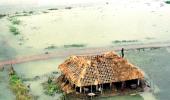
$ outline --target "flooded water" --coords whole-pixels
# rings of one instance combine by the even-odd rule
[[[55,94],[57,95],[53,97],[45,95],[43,91],[42,83],[47,81],[49,79],[47,78],[53,76],[57,77],[60,75],[58,74],[53,74],[53,72],[59,72],[58,68],[57,67],[59,64],[63,62],[63,58],[59,58],[57,59],[52,59],[43,61],[39,61],[26,63],[14,65],[14,68],[23,79],[32,79],[37,78],[34,80],[28,80],[24,82],[24,83],[28,85],[29,84],[30,84],[31,92],[31,93],[35,95],[33,96],[38,96],[39,100],[45,100],[43,99],[53,100],[57,100],[55,99],[59,98],[60,94]]]
[[[120,96],[104,98],[99,98],[102,100],[118,100],[116,99],[123,100],[160,100],[169,99],[169,93],[170,88],[168,82],[169,84],[169,79],[166,77],[164,76],[169,76],[170,71],[166,69],[169,69],[170,62],[169,64],[170,57],[169,59],[170,54],[167,50],[167,48],[162,48],[154,50],[146,49],[145,51],[141,51],[133,50],[126,51],[126,57],[129,61],[138,66],[142,69],[148,74],[149,78],[153,85],[152,88],[154,90],[152,93],[150,92],[141,93],[140,95],[130,96]],[[26,84],[32,84],[30,85],[31,89],[31,93],[35,94],[34,95],[39,97],[39,100],[44,100],[44,98],[51,100],[53,100],[57,98],[59,98],[60,95],[59,94],[53,97],[48,96],[43,93],[43,91],[41,83],[42,83],[47,80],[48,76],[55,75],[53,76],[58,76],[59,74],[56,75],[51,73],[58,71],[57,66],[64,61],[65,58],[58,58],[56,59],[51,59],[43,61],[38,61],[20,64],[14,65],[14,68],[20,76],[24,79],[32,78],[32,79],[38,76],[39,78],[35,80],[27,81],[23,82]],[[3,82],[5,81],[1,81],[2,86],[4,86],[5,85],[7,89],[6,92],[8,95],[12,95],[9,90],[7,86]],[[4,98],[7,95],[3,92],[0,97]],[[2,79],[5,80],[2,78],[6,78],[6,76],[1,74]],[[13,100],[10,98],[6,98],[6,100]],[[1,89],[3,88],[5,87],[1,87]],[[8,82],[7,79],[6,82]]]
[[[162,48],[164,49],[152,50],[147,50],[143,52],[130,52],[127,56],[131,62],[133,62],[137,65],[139,66],[148,74],[152,81],[157,87],[152,88],[155,90],[155,97],[159,100],[169,99],[170,98],[169,93],[170,95],[169,89],[170,91],[170,86],[168,85],[169,81],[169,78],[165,76],[169,76],[169,71],[170,61],[169,63],[170,57],[169,59],[170,54],[166,48]]]
[[[165,4],[162,0],[124,0],[117,2],[108,0],[108,3],[102,2],[99,4],[91,6],[76,6],[71,9],[65,9],[61,7],[59,10],[55,10],[51,11],[42,9],[47,12],[45,13],[39,8],[34,9],[34,14],[27,16],[16,16],[14,17],[22,22],[18,25],[14,25],[19,31],[21,33],[18,35],[14,35],[8,30],[12,24],[9,20],[8,16],[0,18],[0,61],[25,56],[37,54],[41,54],[47,52],[51,52],[61,50],[67,50],[71,49],[64,46],[73,45],[80,45],[85,46],[82,48],[97,47],[107,47],[120,45],[141,44],[153,43],[162,42],[169,42],[170,32],[169,25],[170,27],[170,5]],[[145,71],[151,81],[153,85],[154,93],[141,93],[140,95],[130,96],[131,95],[124,96],[120,96],[104,98],[99,98],[102,100],[169,100],[170,89],[168,76],[170,75],[170,70],[168,70],[170,65],[169,59],[170,53],[170,48],[162,48],[153,50],[147,49],[143,51],[130,50],[125,53],[128,60],[138,66]],[[14,65],[14,68],[19,75],[24,79],[34,79],[23,81],[26,85],[30,84],[31,92],[34,95],[38,97],[38,100],[54,100],[59,99],[60,95],[61,94],[57,94],[53,97],[45,95],[41,83],[46,81],[49,76],[56,76],[56,77],[60,74],[54,74],[55,72],[59,72],[58,65],[63,62],[67,58],[55,58],[46,60],[30,62],[19,64]],[[8,73],[6,69],[4,71],[0,71],[0,100],[14,100],[15,96],[9,88],[8,83]],[[0,13],[4,13],[4,6],[0,5]],[[26,9],[21,9],[15,8],[13,14],[15,11],[22,12]]]
[[[9,84],[8,80],[8,76],[7,71],[3,71],[5,72],[0,72],[0,100],[14,100],[15,98],[15,94],[14,96],[12,92],[9,88],[8,82]]]

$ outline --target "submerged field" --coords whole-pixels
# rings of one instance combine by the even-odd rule
[[[51,52],[68,51],[81,49],[86,48],[93,48],[104,47],[108,48],[116,46],[133,45],[152,43],[154,44],[159,43],[170,43],[170,28],[169,30],[170,23],[170,13],[169,15],[170,5],[165,4],[162,0],[153,1],[155,0],[149,0],[138,1],[128,0],[123,2],[116,2],[102,3],[97,5],[89,6],[81,6],[67,7],[53,8],[42,10],[34,10],[22,11],[15,13],[11,13],[7,15],[0,18],[0,61],[7,60],[19,57],[41,54],[47,54]],[[139,95],[131,96],[120,96],[104,98],[99,98],[102,100],[115,100],[119,99],[124,100],[166,100],[170,99],[169,95],[170,93],[169,79],[166,77],[170,75],[169,65],[170,66],[169,60],[170,52],[170,48],[166,47],[165,48],[149,49],[145,49],[144,51],[132,50],[126,51],[125,55],[128,60],[138,66],[145,71],[149,78],[153,84],[154,93],[143,93]],[[43,82],[47,81],[49,76],[54,76],[56,77],[60,75],[60,73],[58,69],[58,65],[64,61],[67,57],[57,57],[52,59],[29,62],[18,64],[13,65],[18,75],[22,78],[25,85],[30,85],[30,93],[40,100],[48,99],[49,100],[59,99],[62,94],[57,94],[54,96],[49,96],[44,93],[42,85]],[[5,70],[0,72],[0,100],[14,100],[15,96],[12,92],[9,87],[9,83],[7,65]],[[73,52],[79,52],[78,50]]]
[[[152,50],[148,49],[145,49],[145,51],[132,50],[126,51],[126,58],[130,60],[129,61],[138,66],[142,69],[148,74],[150,81],[153,85],[152,84],[152,88],[154,91],[150,93],[151,92],[141,93],[140,95],[130,96],[120,96],[104,98],[99,98],[102,100],[116,100],[121,98],[123,100],[161,100],[165,99],[170,98],[168,94],[170,89],[169,84],[168,86],[169,80],[164,76],[169,76],[169,70],[167,70],[169,65],[170,65],[169,61],[170,51],[169,53],[169,48],[161,48],[159,49]],[[49,96],[44,94],[43,88],[41,83],[47,81],[48,77],[51,76],[58,76],[59,74],[60,73],[55,74],[54,72],[60,72],[57,68],[58,65],[63,62],[65,58],[58,58],[54,59],[48,59],[50,60],[32,62],[14,65],[14,68],[19,75],[24,79],[25,79],[24,83],[28,85],[29,83],[31,88],[31,93],[38,97],[40,99],[38,100],[42,100],[45,98],[51,100],[55,99],[60,97],[60,94],[56,94],[55,96]],[[2,98],[0,99],[6,98],[6,100],[13,100],[11,99],[15,97],[14,96],[10,91],[8,88],[8,85],[4,84],[4,81],[5,81],[8,82],[8,81],[4,79],[4,78],[8,77],[2,74],[2,73],[6,74],[6,71],[0,73],[2,78],[3,76],[3,81],[0,82],[1,86],[6,86],[0,88],[6,88],[6,94],[3,93],[5,92],[0,93]],[[37,77],[39,78],[34,78]]]

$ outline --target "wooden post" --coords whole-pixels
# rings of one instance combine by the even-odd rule
[[[80,85],[80,94],[82,91],[82,87]]]
[[[92,92],[92,84],[91,86],[91,94]]]
[[[112,83],[110,83],[110,89],[112,89]]]
[[[124,87],[125,82],[123,81],[121,85],[121,88],[123,91]]]
[[[96,92],[98,89],[98,85],[96,85]]]
[[[102,95],[102,85],[100,83],[99,87],[100,85],[99,90]]]
[[[101,94],[103,93],[103,85],[102,83]]]
[[[140,80],[138,78],[137,80],[137,86],[141,85],[140,84]]]
[[[75,92],[77,92],[76,89],[76,84],[75,87]]]

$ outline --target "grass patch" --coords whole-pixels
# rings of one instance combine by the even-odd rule
[[[27,87],[23,84],[22,80],[16,73],[13,69],[13,67],[11,71],[10,70],[9,79],[10,87],[13,92],[16,96],[16,100],[33,100],[33,96],[29,94],[29,90],[28,87]]]
[[[12,17],[14,17],[27,16],[33,15],[35,12],[33,11],[27,11],[29,12],[24,11],[20,13],[15,13],[15,16]]]
[[[22,22],[21,21],[14,17],[13,16],[10,20],[12,24],[17,25],[18,25]]]
[[[44,93],[47,95],[53,96],[57,93],[61,93],[60,87],[56,84],[58,83],[52,81],[52,78],[48,78],[48,81],[42,84],[43,85]]]
[[[19,12],[15,12],[15,14],[19,14]]]
[[[166,4],[170,4],[170,1],[165,1]]]
[[[15,18],[12,22],[12,24],[14,24],[18,25],[22,22],[20,20],[16,19]]]
[[[50,10],[58,10],[58,8],[49,8],[51,9],[47,9]]]
[[[10,26],[9,29],[10,27],[10,32],[14,34],[15,35],[19,35],[20,33],[17,27],[15,26]]]
[[[15,16],[11,16],[7,19],[14,25],[18,25],[22,22],[18,19],[16,18],[18,17],[15,17],[20,15],[15,15]]]
[[[68,45],[64,45],[64,48],[68,48],[77,47],[86,47],[86,45],[84,44],[72,44]]]
[[[151,37],[147,37],[144,39],[149,40],[153,40],[155,38]]]
[[[5,14],[0,14],[0,18],[2,18],[6,16]]]
[[[25,11],[21,12],[24,13],[28,13]]]
[[[72,7],[65,7],[65,9],[72,9]]]
[[[44,11],[41,12],[44,13],[48,13],[50,12]]]
[[[131,43],[138,42],[138,40],[114,40],[116,41],[112,41],[112,43],[117,43],[115,44],[120,43]]]
[[[60,100],[66,100],[66,94],[64,93],[62,93],[61,97],[60,95]]]
[[[52,45],[45,48],[46,49],[54,49],[58,47],[56,46]]]
[[[34,11],[30,11],[27,13],[32,14],[34,13]]]

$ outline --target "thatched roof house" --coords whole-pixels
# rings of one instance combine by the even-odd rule
[[[95,86],[101,84],[110,83],[128,81],[126,80],[143,79],[144,77],[144,75],[142,71],[134,65],[133,65],[130,63],[125,59],[119,56],[114,52],[109,52],[99,55],[81,56],[72,56],[65,61],[65,62],[60,65],[59,66],[59,70],[60,68],[61,72],[69,82],[71,84],[75,86],[76,87],[81,87],[95,85]]]

